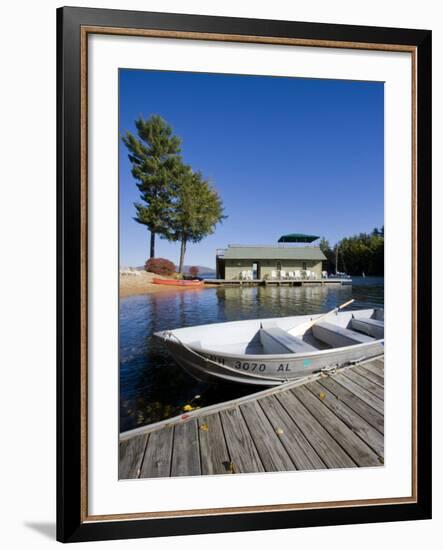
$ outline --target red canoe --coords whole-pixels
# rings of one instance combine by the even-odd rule
[[[154,278],[153,281],[154,284],[164,285],[177,286],[196,287],[200,287],[204,285],[204,282],[199,280],[182,280],[168,279],[164,279]]]

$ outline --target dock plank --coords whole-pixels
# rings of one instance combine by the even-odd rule
[[[377,430],[380,434],[384,435],[384,416],[379,412],[357,396],[348,389],[340,384],[332,377],[326,377],[318,380],[319,385],[320,385],[333,394],[352,409],[370,425]]]
[[[311,413],[301,402],[294,393],[290,392],[278,394],[277,398],[298,425],[302,432],[311,442],[315,450],[327,466],[331,468],[356,467],[355,463]]]
[[[201,475],[200,452],[197,420],[193,419],[188,421],[177,424],[174,428],[173,447],[171,469],[171,476],[197,475]]]
[[[378,457],[384,458],[384,438],[382,434],[376,430],[348,406],[336,397],[333,393],[328,391],[322,386],[315,381],[306,387],[320,402],[330,409],[333,414],[339,419],[353,432],[375,452]]]
[[[241,472],[245,473],[256,472],[263,472],[265,470],[245,422],[238,407],[222,411],[220,414],[227,445],[235,473]]]
[[[285,447],[290,455],[297,469],[301,470],[324,469],[325,465],[298,426],[293,421],[286,411],[282,406],[275,396],[270,396],[260,400],[259,402],[263,410],[271,423],[272,427],[276,432],[279,431],[279,437]]]
[[[170,477],[172,449],[173,431],[173,427],[166,427],[164,428],[150,433],[150,435],[141,469],[140,477],[143,478]]]
[[[359,437],[332,411],[319,399],[315,396],[305,387],[301,387],[291,390],[303,404],[334,439],[346,452],[358,466],[371,466],[380,465],[379,459],[376,453]]]
[[[290,458],[277,433],[272,427],[262,409],[257,401],[251,401],[242,405],[240,408],[251,435],[266,471],[280,471],[295,470],[296,468],[293,462]]]
[[[372,382],[368,379],[354,371],[354,369],[346,369],[343,373],[344,376],[348,378],[376,396],[379,400],[383,401],[384,397],[384,389],[377,385]]]
[[[133,479],[139,477],[146,446],[149,436],[147,435],[141,435],[121,442],[119,446],[119,479]]]
[[[372,393],[368,391],[364,388],[349,378],[340,373],[334,376],[334,380],[338,383],[343,386],[347,389],[357,397],[372,407],[381,414],[384,415],[384,405],[383,401],[378,398]]]
[[[200,445],[200,450],[202,474],[206,475],[210,475],[230,473],[229,466],[231,460],[228,451],[219,414],[217,413],[198,418]]]
[[[380,356],[382,357],[376,357],[378,358],[374,359],[367,363],[365,364],[367,365],[380,366],[378,367],[384,368],[385,363],[385,359],[384,356]]]
[[[384,362],[381,362],[378,360],[374,361],[373,361],[365,363],[360,367],[364,368],[366,371],[369,371],[379,376],[383,381],[383,386],[384,384]]]
[[[378,374],[375,373],[370,370],[363,367],[364,366],[358,366],[360,367],[355,367],[355,372],[366,378],[373,383],[379,386],[381,387],[379,388],[384,388],[384,378]]]
[[[384,360],[375,360],[326,374],[316,374],[305,379],[288,383],[228,402],[193,411],[185,421],[181,416],[121,434],[119,449],[119,478],[124,479],[233,473],[275,471],[306,470],[366,466],[378,466],[383,463],[384,447]]]

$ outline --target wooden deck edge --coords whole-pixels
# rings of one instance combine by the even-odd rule
[[[280,285],[289,285],[296,283],[301,285],[306,284],[345,284],[349,283],[352,284],[352,279],[339,279],[332,278],[328,279],[203,279],[204,284],[213,285],[262,285],[266,284],[273,285],[271,284]]]
[[[320,372],[288,382],[284,382],[280,385],[271,387],[242,397],[205,407],[186,413],[181,413],[180,415],[151,424],[123,432],[119,436],[120,442],[131,438],[137,436],[143,435],[162,428],[210,414],[235,407],[247,402],[260,399],[271,395],[275,395],[282,392],[317,380],[324,376],[324,372]],[[339,368],[336,372],[342,372],[360,366],[381,358],[384,354],[350,365]]]

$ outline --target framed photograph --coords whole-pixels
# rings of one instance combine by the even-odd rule
[[[431,31],[80,8],[59,8],[57,15],[58,47],[58,455],[57,539],[64,542],[422,519],[431,518]]]

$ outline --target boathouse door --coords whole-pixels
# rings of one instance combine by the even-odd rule
[[[252,266],[252,269],[253,279],[260,279],[260,266],[259,262],[254,262]]]

